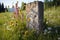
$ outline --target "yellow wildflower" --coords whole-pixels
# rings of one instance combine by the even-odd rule
[[[25,35],[29,34],[28,33],[28,31],[25,31]]]
[[[14,25],[14,22],[12,21],[11,20],[10,25]]]

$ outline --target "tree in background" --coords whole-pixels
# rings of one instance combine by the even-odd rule
[[[53,0],[46,0],[44,1],[45,5],[45,8],[52,7],[53,5]]]
[[[27,4],[23,2],[22,1],[21,10],[25,10],[25,5]]]
[[[4,4],[4,3],[1,4],[0,2],[0,13],[5,11]]]
[[[60,0],[46,0],[44,1],[45,3],[45,7],[47,7],[58,6],[60,5]]]
[[[5,10],[5,12],[8,12],[8,9],[6,5]]]
[[[53,4],[57,6],[59,6],[60,4],[60,0],[53,0]]]
[[[4,3],[2,3],[1,7],[2,5],[2,12],[6,11],[5,10],[4,7]]]
[[[1,9],[2,5],[1,7],[1,2],[0,5],[0,14],[2,10]]]

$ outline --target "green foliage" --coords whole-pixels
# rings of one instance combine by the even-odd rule
[[[54,6],[57,6],[55,7],[60,6],[60,0],[46,0],[44,1],[45,9],[46,9],[50,8]]]
[[[27,3],[22,2],[21,9],[21,10],[25,10],[26,4]]]

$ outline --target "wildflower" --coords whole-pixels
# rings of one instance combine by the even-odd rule
[[[11,20],[10,25],[13,25],[15,23],[12,21]]]
[[[12,25],[13,23],[11,20],[10,24]]]
[[[25,31],[25,35],[29,34],[28,33],[28,31]]]
[[[7,26],[7,30],[11,30],[12,28],[9,26]]]

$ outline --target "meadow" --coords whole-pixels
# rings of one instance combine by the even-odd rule
[[[36,40],[35,38],[35,34],[34,36],[35,32],[34,34],[35,30],[30,30],[26,28],[26,12],[24,11],[20,11],[18,17],[14,17],[17,16],[12,12],[10,12],[0,13],[0,40]]]
[[[49,8],[45,10],[44,15],[45,20],[46,18],[46,24],[48,24],[50,26],[59,27],[60,25],[60,13],[59,9],[60,11],[60,6],[56,7],[55,6],[50,8]]]
[[[13,12],[10,12],[0,13],[0,40],[57,40],[58,36],[58,33],[52,33],[52,34],[48,32],[52,32],[50,31],[45,32],[45,34],[40,34],[37,39],[37,36],[35,34],[35,30],[34,29],[30,30],[26,28],[26,11],[20,11],[18,18],[15,18],[15,16]],[[49,8],[45,10],[44,11],[44,21],[46,21],[45,24],[46,27],[59,27],[60,25],[60,10],[59,12],[60,8],[60,5],[59,7],[55,7],[57,8],[53,7]]]

